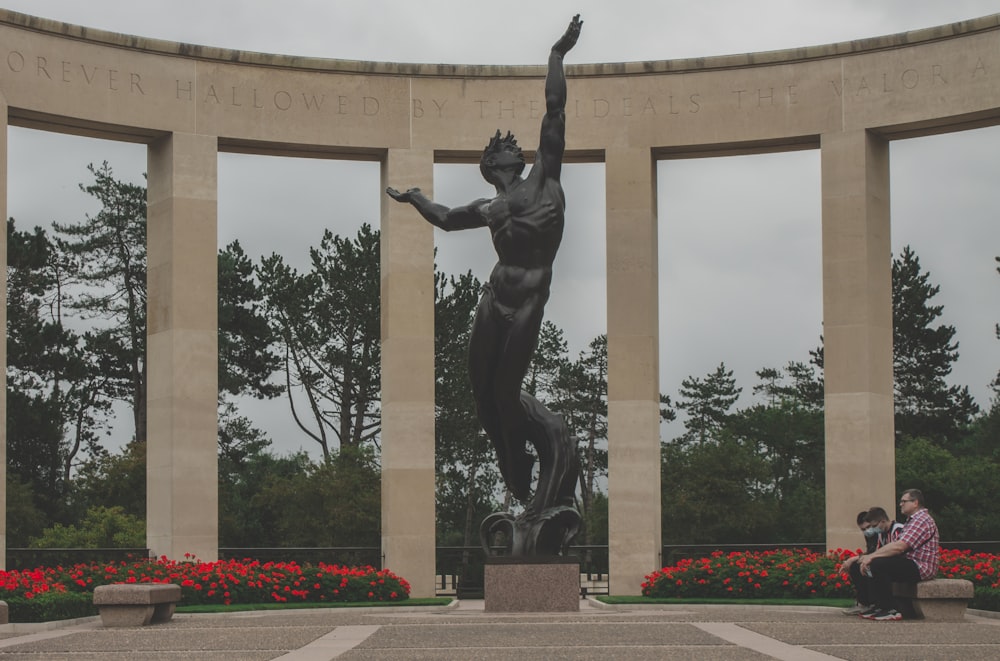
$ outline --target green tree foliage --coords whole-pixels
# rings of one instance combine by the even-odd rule
[[[88,510],[79,526],[56,524],[46,529],[37,537],[31,540],[29,546],[33,548],[144,548],[146,543],[145,524],[144,519],[127,513],[120,506],[104,507],[98,506]]]
[[[260,398],[272,398],[281,394],[284,388],[268,381],[281,366],[281,360],[274,348],[277,339],[263,311],[263,294],[251,259],[246,255],[238,241],[234,241],[219,251],[218,266],[219,396],[248,394]]]
[[[732,407],[738,400],[743,388],[737,388],[732,370],[727,370],[723,362],[716,369],[703,378],[689,377],[683,380],[679,391],[680,397],[677,406],[687,412],[688,418],[683,422],[687,432],[679,439],[683,442],[703,444],[710,440],[716,439],[726,423]]]
[[[380,473],[372,448],[343,446],[329,459],[318,463],[306,462],[302,469],[283,480],[281,476],[267,475],[251,500],[252,505],[271,523],[265,537],[255,540],[254,546],[377,546],[380,542]]]
[[[121,508],[125,513],[143,519],[146,514],[146,446],[144,442],[132,441],[114,453],[102,448],[90,456],[80,467],[74,483],[74,497],[77,503],[78,509],[90,509],[101,506]]]
[[[771,473],[766,461],[747,440],[738,438],[724,429],[704,441],[696,444],[669,443],[662,446],[662,496],[661,509],[663,538],[668,543],[751,543],[771,540],[779,522],[775,508],[769,506],[773,501],[773,493],[767,487]]]
[[[105,161],[101,167],[87,166],[95,181],[80,188],[100,202],[102,209],[94,216],[88,216],[80,223],[53,223],[59,236],[59,248],[76,266],[75,276],[83,286],[68,304],[84,318],[102,320],[104,337],[102,343],[106,351],[105,365],[111,378],[105,386],[108,396],[129,403],[132,410],[135,440],[145,442],[146,433],[146,188],[116,179],[109,164]]]
[[[280,457],[262,449],[244,454],[223,453],[220,457],[219,507],[220,547],[275,547],[292,545],[280,537],[279,531],[283,519],[292,514],[290,502],[284,503],[277,499],[262,494],[291,483],[312,469],[313,463],[305,453],[297,453]],[[311,543],[306,546],[315,546],[319,544]]]
[[[319,444],[326,459],[330,458],[335,441],[342,448],[360,449],[364,443],[374,441],[380,429],[380,317],[379,232],[364,224],[353,240],[325,232],[319,247],[311,249],[311,271],[301,275],[276,254],[262,260],[257,272],[265,302],[265,311],[274,333],[279,339],[286,380],[286,393],[295,423],[310,438]]]
[[[9,548],[26,547],[32,537],[39,535],[48,523],[49,518],[36,503],[38,499],[33,491],[31,484],[22,481],[15,475],[9,473],[7,481],[6,502],[7,513],[6,524],[7,545]]]
[[[940,286],[931,284],[929,272],[922,271],[917,255],[907,245],[892,264],[895,429],[898,443],[903,438],[925,437],[947,443],[957,442],[979,411],[966,386],[949,386],[946,380],[958,358],[958,342],[954,341],[955,327],[939,322],[943,306],[930,303],[940,290]]]
[[[54,520],[60,519],[69,492],[71,471],[82,450],[93,451],[107,422],[111,402],[108,386],[113,370],[108,364],[107,334],[99,331],[79,334],[66,327],[65,318],[72,265],[42,229],[36,227],[33,232],[20,232],[11,218],[7,224],[8,325],[7,330],[8,356],[8,467],[11,472],[32,485],[41,509]]]
[[[600,537],[602,533],[589,527],[600,523],[599,517],[589,515],[599,491],[596,480],[607,475],[608,463],[607,437],[608,431],[607,378],[608,370],[607,337],[602,334],[593,340],[574,362],[567,365],[562,379],[568,382],[566,404],[562,410],[567,423],[581,441],[577,449],[581,452],[580,488],[582,511],[585,521],[583,544],[591,544],[594,536]]]
[[[821,386],[813,368],[793,361],[783,369],[765,368],[756,372],[760,382],[752,390],[761,400],[741,410],[730,411],[740,391],[731,372],[722,365],[704,379],[687,378],[682,383],[680,408],[697,412],[701,417],[690,420],[684,435],[663,447],[662,489],[663,493],[663,534],[667,543],[735,543],[798,542],[822,538],[823,478],[823,424]]]

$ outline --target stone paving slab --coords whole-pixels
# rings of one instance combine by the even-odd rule
[[[805,627],[792,623],[775,622],[747,623],[741,624],[746,628],[769,637],[794,645],[822,645],[845,641],[870,643],[882,646],[901,645],[955,645],[982,644],[993,645],[1000,649],[1000,626],[979,625],[971,623],[935,623],[916,620],[895,622],[874,622],[856,618],[857,622],[829,623],[814,627]]]
[[[536,622],[442,625],[385,625],[359,645],[357,649],[386,648],[429,648],[478,647],[499,649],[511,645],[526,648],[543,648],[547,650],[565,646],[588,647],[604,647],[626,644],[638,646],[689,645],[718,645],[723,643],[719,638],[687,624],[668,623],[600,622],[574,623]]]
[[[4,655],[29,650],[33,652],[47,654],[78,652],[102,652],[106,650],[125,650],[135,652],[145,652],[170,650],[177,652],[197,651],[208,652],[232,650],[265,650],[277,653],[284,653],[304,646],[329,632],[331,627],[285,627],[278,629],[270,627],[255,630],[210,628],[206,629],[190,628],[159,629],[152,625],[138,628],[93,629],[12,646],[0,649],[0,659],[5,659]]]
[[[760,661],[770,659],[782,661],[925,661],[1000,659],[1000,620],[969,615],[961,624],[912,621],[881,623],[843,616],[838,609],[810,607],[673,606],[657,608],[597,607],[587,601],[579,613],[497,614],[484,612],[481,602],[462,602],[459,608],[387,609],[331,609],[214,614],[178,614],[168,623],[144,627],[105,629],[98,621],[12,632],[0,636],[0,661],[260,661],[465,661],[474,660],[520,661],[531,658],[559,661],[635,660]]]
[[[0,656],[4,661],[270,661],[277,658],[273,651],[241,650],[237,649],[228,651],[214,651],[210,653],[203,651],[191,651],[181,652],[173,651],[151,652],[120,651],[98,652],[77,652],[57,653],[47,652],[43,654],[34,652],[12,653],[5,653]]]
[[[874,646],[864,645],[855,646],[830,646],[810,648],[846,661],[996,661],[1000,652],[996,646],[960,645],[906,645],[894,646],[878,645]]]
[[[472,648],[450,649],[435,648],[425,649],[362,650],[357,648],[337,657],[337,661],[523,661],[527,659],[543,659],[547,661],[607,661],[611,660],[646,661],[773,661],[773,657],[743,648],[728,646],[715,648],[704,646],[673,646],[669,647],[617,646],[610,654],[607,647],[598,648],[572,647],[561,649],[546,649],[540,652],[538,648],[506,646],[502,648]]]

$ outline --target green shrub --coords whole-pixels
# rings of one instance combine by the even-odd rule
[[[65,526],[58,523],[42,531],[40,537],[30,539],[29,546],[33,548],[140,548],[146,545],[145,523],[142,519],[126,513],[121,506],[107,507],[97,506],[89,509],[79,527],[73,525]]]
[[[79,618],[98,614],[97,608],[93,604],[93,593],[63,592],[51,591],[37,595],[32,598],[18,597],[9,597],[5,599],[8,605],[10,622],[27,623],[52,621]]]
[[[1000,611],[1000,589],[976,586],[974,590],[974,596],[969,604],[969,608],[992,611]]]

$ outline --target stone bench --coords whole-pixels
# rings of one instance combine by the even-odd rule
[[[905,616],[938,621],[961,621],[964,617],[968,602],[974,595],[973,583],[963,579],[932,579],[915,583],[893,583],[893,594],[899,602]]]
[[[174,613],[176,604],[182,598],[180,585],[167,584],[141,583],[143,584],[115,584],[98,586],[94,592],[93,602],[98,609],[104,627],[120,627],[141,626],[169,621]]]

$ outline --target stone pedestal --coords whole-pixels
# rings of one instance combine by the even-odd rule
[[[578,612],[580,599],[580,562],[574,558],[505,558],[488,558],[485,566],[484,581],[485,612]]]

